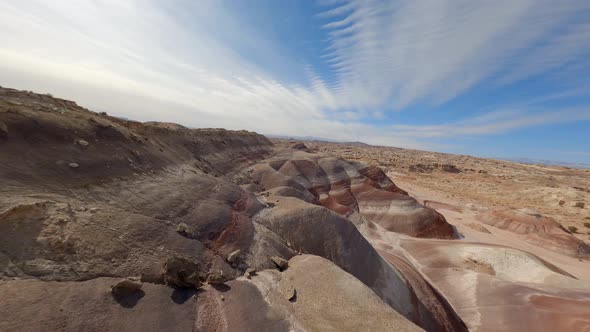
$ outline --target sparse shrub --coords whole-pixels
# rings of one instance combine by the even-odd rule
[[[590,228],[590,222],[585,222],[584,225],[585,227]]]
[[[578,233],[578,231],[577,227],[573,226],[568,226],[568,230],[572,233]]]

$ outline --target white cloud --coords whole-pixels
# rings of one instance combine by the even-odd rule
[[[522,128],[544,125],[580,121],[590,121],[590,108],[582,108],[564,109],[557,111],[549,111],[537,110],[533,112],[527,110],[515,109],[509,109],[493,111],[482,115],[456,121],[448,124],[412,126],[408,125],[395,125],[391,127],[404,137],[427,138],[446,138],[468,136],[474,136],[496,134]]]
[[[323,59],[331,67],[330,80],[317,74],[311,66],[300,65],[283,52],[279,41],[245,23],[238,12],[225,2],[211,0],[166,2],[154,0],[81,0],[73,2],[68,0],[0,0],[0,84],[51,93],[76,100],[86,106],[141,120],[175,121],[189,126],[255,130],[263,133],[308,136],[419,148],[437,148],[428,138],[447,137],[449,130],[461,136],[487,134],[556,121],[573,121],[581,118],[570,111],[493,113],[443,126],[394,126],[362,124],[358,121],[370,117],[385,119],[384,109],[401,108],[419,101],[442,102],[461,94],[483,80],[498,74],[508,82],[550,70],[563,63],[573,63],[586,52],[589,37],[587,25],[567,22],[571,16],[588,7],[586,2],[547,2],[528,0],[498,1],[342,1],[324,1],[330,6],[316,17],[330,35],[329,46]],[[295,84],[251,61],[253,56],[262,64],[274,63],[294,72],[305,72],[308,82]],[[239,45],[256,45],[254,54],[241,54]],[[569,24],[565,34],[557,35],[554,31],[565,22]],[[511,78],[505,73],[517,65],[521,70]],[[545,44],[536,45],[546,35],[551,36]]]
[[[590,49],[590,36],[587,23],[577,23],[572,17],[588,11],[590,2],[584,1],[517,0],[503,1],[473,1],[469,0],[443,1],[438,0],[406,1],[350,0],[340,7],[346,10],[328,10],[324,16],[332,17],[339,15],[323,27],[330,30],[331,42],[326,54],[329,61],[339,74],[338,89],[336,93],[348,96],[353,95],[359,104],[371,106],[391,103],[400,109],[426,97],[435,102],[444,102],[462,93],[482,81],[495,75],[508,75],[507,82],[541,73],[574,59],[584,59],[583,55]],[[548,36],[552,39],[543,47],[533,47]],[[564,35],[559,30],[564,24],[569,26]],[[510,74],[515,67],[521,74]],[[348,13],[345,18],[340,17],[344,13]]]
[[[517,65],[513,71],[503,78],[502,82],[510,82],[530,77],[580,60],[587,60],[590,56],[590,23],[582,23],[569,28],[564,32],[551,38],[519,60]]]

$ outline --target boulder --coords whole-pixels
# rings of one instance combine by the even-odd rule
[[[180,235],[191,238],[193,236],[191,228],[185,223],[179,223],[176,228],[176,230]]]
[[[249,279],[253,276],[256,275],[256,270],[254,268],[250,267],[251,268],[247,268],[244,274],[245,277]]]
[[[228,263],[233,263],[237,261],[242,250],[238,249],[234,251],[233,251],[228,255],[226,259]]]
[[[215,285],[222,284],[229,280],[228,276],[226,276],[222,270],[212,270],[207,279],[207,283]]]
[[[164,263],[164,267],[162,275],[165,283],[170,286],[180,288],[199,288],[201,284],[200,279],[200,270],[197,264],[183,257],[171,257]]]
[[[86,140],[80,139],[76,141],[77,144],[83,146],[88,146],[89,144]]]
[[[272,256],[270,259],[281,271],[286,270],[288,267],[288,261],[281,257],[277,256]]]

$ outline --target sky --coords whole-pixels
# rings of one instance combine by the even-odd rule
[[[176,122],[188,126],[250,130],[269,135],[312,137],[490,157],[543,159],[590,163],[590,1],[550,0],[422,0],[418,1],[340,0],[169,0],[0,0],[0,85],[73,99],[86,108],[136,120]]]

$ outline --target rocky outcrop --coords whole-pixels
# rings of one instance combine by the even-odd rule
[[[169,167],[185,166],[200,174],[221,176],[261,158],[270,152],[271,144],[264,136],[244,131],[233,132],[222,129],[191,129],[176,125],[156,123],[141,123],[95,113],[78,106],[74,103],[39,95],[28,95],[7,89],[0,89],[0,121],[10,129],[10,135],[1,142],[0,158],[4,161],[0,167],[0,176],[11,180],[17,184],[49,188],[53,191],[62,190],[66,187],[77,187],[90,186],[121,179],[130,179],[162,173]],[[67,164],[77,164],[76,169],[69,168]],[[80,141],[88,142],[81,146]]]
[[[180,288],[199,288],[201,279],[201,270],[198,265],[191,261],[192,260],[181,257],[171,257],[164,263],[162,275],[165,283],[170,286]]]
[[[357,331],[361,330],[382,331],[422,331],[419,327],[410,322],[386,304],[361,282],[326,259],[311,255],[299,255],[289,261],[290,268],[282,272],[275,270],[265,270],[248,279],[240,278],[227,283],[227,288],[208,288],[196,298],[197,312],[196,329],[202,331],[226,330],[231,331]],[[370,317],[370,319],[358,319],[361,317]]]
[[[457,238],[458,235],[452,226],[445,221],[444,217],[434,210],[423,206],[394,184],[379,168],[359,163],[353,163],[330,157],[297,151],[296,152],[287,151],[252,167],[248,172],[254,183],[259,184],[261,190],[279,189],[289,196],[301,198],[308,202],[318,204],[345,216],[355,213],[359,213],[368,220],[389,230],[417,237],[433,238]],[[284,188],[291,188],[288,194]]]
[[[373,290],[382,300],[411,321],[427,330],[452,331],[459,331],[464,328],[461,321],[455,316],[449,306],[434,296],[432,292],[423,297],[416,293],[418,286],[429,288],[428,283],[424,282],[419,274],[413,273],[413,267],[407,273],[401,270],[397,264],[385,261],[349,220],[340,215],[321,206],[311,204],[295,198],[270,195],[265,198],[271,202],[275,202],[276,206],[263,211],[257,215],[255,220],[282,238],[294,251],[317,255],[328,259]]]

